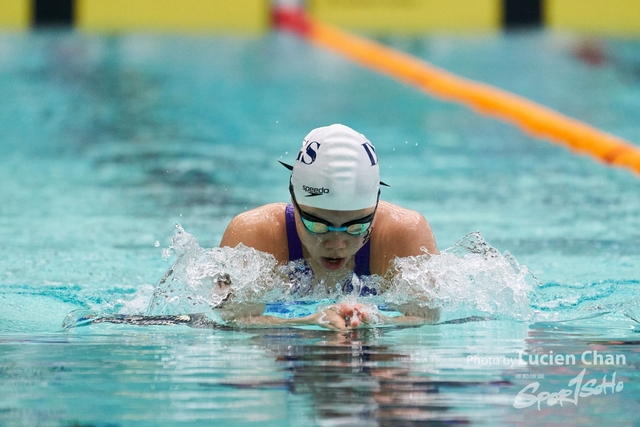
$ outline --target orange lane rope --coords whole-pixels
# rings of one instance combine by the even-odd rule
[[[284,29],[290,30],[316,44],[342,54],[358,63],[415,86],[432,95],[469,106],[485,114],[492,115],[517,125],[530,134],[565,145],[574,150],[588,154],[605,163],[629,169],[640,174],[640,148],[622,139],[521,97],[488,85],[463,78],[433,66],[424,61],[367,39],[354,35],[317,21],[300,11],[281,10],[276,12],[275,19],[276,25]]]

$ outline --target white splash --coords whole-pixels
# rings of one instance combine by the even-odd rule
[[[535,278],[508,253],[502,254],[484,241],[479,233],[472,233],[438,255],[425,255],[396,259],[393,266],[394,276],[384,278],[376,276],[350,278],[354,291],[351,295],[343,295],[342,282],[330,287],[316,279],[305,261],[292,262],[286,265],[278,265],[273,256],[242,245],[235,248],[201,248],[194,237],[178,225],[170,247],[162,252],[166,256],[177,255],[177,260],[157,285],[146,314],[151,315],[211,312],[222,303],[231,298],[236,302],[251,304],[290,302],[299,300],[329,302],[339,300],[360,301],[395,307],[411,304],[440,310],[445,319],[479,314],[525,321],[531,314],[529,295],[535,285]],[[378,290],[378,296],[358,297],[363,286]]]
[[[386,298],[387,302],[400,305],[414,303],[432,308],[438,308],[445,313],[455,313],[459,316],[480,314],[524,320],[531,316],[529,296],[534,290],[537,282],[525,266],[520,266],[513,256],[508,253],[502,254],[483,240],[478,232],[467,235],[453,246],[434,256],[426,255],[396,259],[393,267],[396,273],[389,285]]]
[[[277,278],[273,273],[277,262],[272,255],[241,245],[235,248],[220,248],[204,249],[200,247],[196,239],[176,223],[176,231],[169,249],[162,254],[170,256],[176,251],[179,257],[159,282],[147,310],[148,315],[195,313],[209,311],[219,305],[230,296],[231,291],[237,300],[247,303],[262,302],[273,287]]]

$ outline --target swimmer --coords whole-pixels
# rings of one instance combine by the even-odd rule
[[[224,233],[220,246],[233,248],[240,244],[272,254],[281,265],[301,258],[306,260],[316,278],[330,287],[353,275],[362,276],[374,274],[384,277],[385,281],[392,280],[394,271],[391,267],[396,258],[438,253],[431,227],[420,213],[380,200],[380,181],[378,160],[374,146],[365,136],[344,125],[335,124],[312,130],[305,138],[293,166],[284,165],[292,171],[289,183],[291,203],[276,203],[262,206],[240,214],[233,219]],[[418,305],[394,307],[404,316],[390,317],[381,315],[367,304],[338,303],[332,306],[323,308],[313,315],[296,319],[286,319],[263,315],[259,306],[249,316],[245,306],[244,315],[229,320],[239,326],[300,325],[314,324],[337,330],[380,324],[418,325],[437,321],[438,311]]]

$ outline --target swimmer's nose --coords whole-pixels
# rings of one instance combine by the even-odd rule
[[[345,249],[347,246],[346,237],[345,239],[344,233],[336,232],[330,232],[325,239],[324,244],[326,248],[331,249]]]

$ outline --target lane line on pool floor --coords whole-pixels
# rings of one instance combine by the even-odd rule
[[[416,87],[427,93],[446,100],[463,104],[483,114],[493,116],[516,125],[526,132],[536,137],[540,137],[565,146],[577,152],[588,154],[604,163],[625,168],[640,174],[640,147],[620,138],[519,96],[486,84],[463,78],[432,65],[423,60],[362,37],[354,35],[316,20],[306,14],[304,10],[283,8],[274,10],[275,23],[277,27],[291,32],[317,45],[341,54],[355,62]]]

